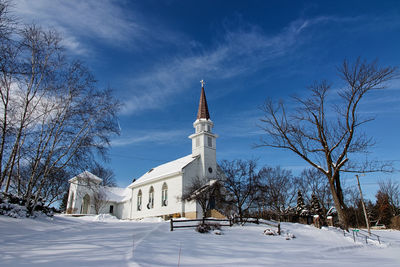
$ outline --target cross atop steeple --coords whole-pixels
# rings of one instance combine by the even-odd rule
[[[207,83],[203,80],[200,81],[200,82],[202,86],[203,89],[205,87],[203,86]]]

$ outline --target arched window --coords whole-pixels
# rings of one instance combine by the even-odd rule
[[[141,210],[142,202],[142,192],[140,189],[137,196],[137,210],[139,211]]]
[[[167,206],[168,204],[168,187],[166,183],[164,183],[162,187],[162,203],[161,203],[162,205],[160,206]]]
[[[154,190],[153,186],[151,186],[149,192],[149,203],[147,204],[147,208],[150,209],[154,208]]]

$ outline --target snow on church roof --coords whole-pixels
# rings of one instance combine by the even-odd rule
[[[123,202],[130,199],[130,194],[131,190],[128,188],[110,187],[104,187],[104,190],[106,194],[106,199],[107,201],[116,202]]]
[[[146,183],[154,180],[159,179],[180,173],[184,167],[190,163],[198,157],[193,157],[192,154],[191,154],[186,156],[167,163],[163,164],[151,169],[143,175],[137,180],[128,186],[128,187],[132,188],[134,186]]]
[[[73,182],[79,178],[89,179],[94,180],[100,182],[102,182],[102,179],[100,178],[88,171],[85,171],[77,175],[69,180],[70,183]]]

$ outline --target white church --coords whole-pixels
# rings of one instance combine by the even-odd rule
[[[202,211],[200,205],[194,201],[182,201],[182,195],[195,178],[203,179],[211,184],[216,178],[223,176],[216,162],[216,138],[219,136],[213,133],[213,123],[210,118],[204,87],[205,82],[201,81],[202,85],[197,117],[193,125],[195,132],[188,137],[192,140],[192,153],[188,155],[152,168],[126,188],[104,187],[100,186],[102,180],[89,172],[85,171],[69,180],[70,185],[67,208],[67,214],[88,214],[109,213],[121,219],[139,219],[147,217],[161,217],[165,219],[173,217],[202,218]],[[214,217],[224,217],[218,211],[212,210],[210,215]]]

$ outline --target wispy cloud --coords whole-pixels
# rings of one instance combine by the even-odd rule
[[[243,30],[227,31],[221,41],[209,49],[186,55],[179,55],[172,58],[169,63],[162,62],[151,70],[137,78],[134,78],[128,82],[132,88],[131,95],[126,98],[123,114],[129,114],[142,110],[157,108],[165,104],[168,97],[188,88],[191,83],[203,77],[207,77],[207,79],[227,79],[254,72],[262,66],[274,64],[274,60],[287,54],[302,44],[301,34],[309,25],[314,24],[309,21],[298,20],[293,22],[279,33],[273,36],[267,35],[255,27],[247,27],[250,29]]]
[[[182,55],[176,55],[168,62],[161,62],[152,69],[129,81],[129,85],[132,89],[130,94],[126,98],[123,114],[129,114],[143,110],[159,108],[166,104],[170,97],[189,88],[193,82],[205,77],[210,80],[222,80],[234,77],[239,78],[256,72],[263,68],[275,67],[279,59],[286,59],[290,56],[295,56],[294,52],[314,38],[315,33],[311,29],[320,29],[321,25],[335,24],[334,25],[350,23],[361,20],[360,16],[352,18],[329,16],[320,16],[314,18],[294,20],[279,32],[273,35],[267,34],[257,26],[251,25],[246,25],[238,29],[227,29],[221,38],[209,48],[196,50],[190,54]]]
[[[264,133],[258,125],[260,124],[260,119],[262,116],[261,110],[255,109],[251,109],[249,110],[239,110],[235,112],[234,111],[229,114],[222,115],[224,119],[219,122],[218,127],[218,133],[225,138],[240,138],[245,137],[250,138],[254,138],[254,142],[258,141],[257,137]]]
[[[110,45],[130,48],[145,47],[143,43],[147,44],[151,43],[155,40],[162,43],[169,42],[174,42],[174,35],[159,26],[158,28],[151,25],[147,22],[144,16],[135,13],[129,8],[129,12],[122,6],[126,3],[110,0],[99,1],[95,0],[87,0],[83,1],[75,0],[64,1],[58,0],[17,0],[15,3],[15,13],[19,17],[26,23],[37,23],[42,26],[55,28],[63,33],[65,46],[76,53],[87,53],[94,48],[88,44],[88,40],[106,43]]]
[[[180,140],[187,135],[187,130],[147,130],[145,131],[137,131],[133,134],[129,134],[125,137],[123,136],[112,140],[111,145],[116,147],[121,146],[148,143],[156,143],[160,144],[165,143],[170,143],[175,140]]]

